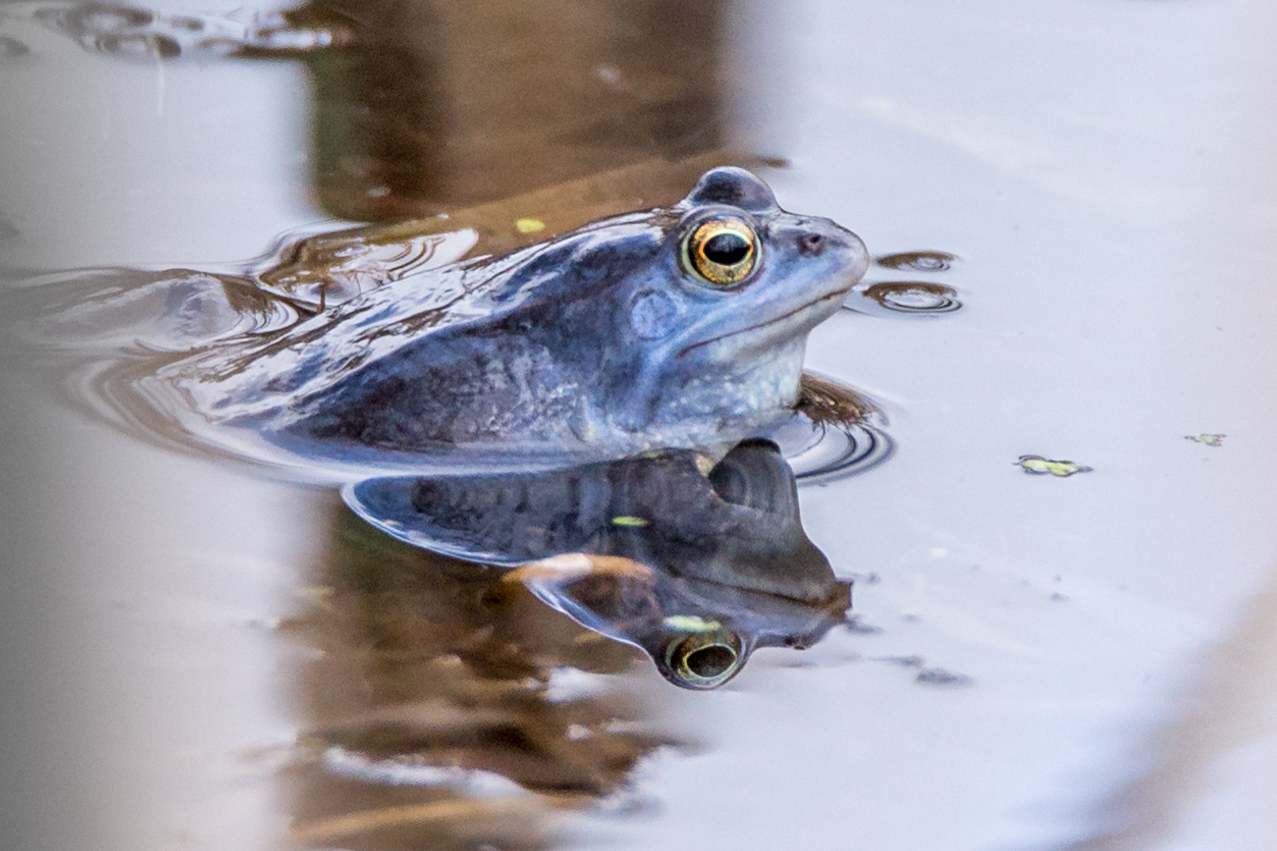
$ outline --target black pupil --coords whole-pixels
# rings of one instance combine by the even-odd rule
[[[718,645],[712,645],[694,651],[687,656],[685,663],[688,669],[697,676],[708,679],[719,675],[731,667],[736,658],[735,652],[726,646]]]
[[[750,243],[738,234],[729,232],[716,235],[704,243],[703,250],[704,256],[714,263],[725,266],[735,265],[747,257],[751,248]]]

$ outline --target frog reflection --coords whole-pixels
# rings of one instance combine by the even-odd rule
[[[669,681],[689,689],[719,687],[739,672],[755,648],[765,646],[808,647],[845,619],[850,605],[850,583],[836,578],[825,556],[806,536],[800,524],[794,477],[777,447],[767,441],[748,441],[731,450],[717,465],[695,451],[679,450],[551,472],[423,478],[391,477],[367,480],[346,489],[346,500],[360,515],[389,534],[425,549],[468,560],[515,567],[505,581],[521,581],[545,602],[598,633],[644,649]]]
[[[568,556],[518,569],[508,578],[522,580],[537,596],[586,627],[620,641],[637,645],[650,655],[660,673],[672,683],[685,688],[703,690],[719,687],[739,673],[756,647],[780,646],[804,649],[819,641],[830,628],[844,621],[850,605],[850,583],[831,580],[828,594],[823,598],[803,600],[700,580],[679,578],[672,570],[657,570],[629,560],[594,556]]]

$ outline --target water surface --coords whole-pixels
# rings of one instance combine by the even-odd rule
[[[0,5],[0,248],[8,280],[89,268],[188,269],[226,278],[275,265],[271,287],[305,306],[325,298],[294,238],[445,215],[476,234],[476,250],[502,252],[600,216],[677,199],[707,162],[752,162],[789,208],[827,215],[861,233],[876,258],[859,311],[838,314],[812,336],[808,367],[867,393],[887,414],[895,455],[859,476],[799,486],[803,530],[841,584],[855,580],[854,610],[809,649],[765,648],[719,690],[674,689],[641,650],[607,638],[496,568],[463,564],[392,539],[349,513],[332,494],[262,479],[250,470],[149,445],[70,409],[37,372],[5,370],[12,567],[10,670],[21,684],[25,830],[52,848],[484,847],[856,846],[907,849],[1268,847],[1259,802],[1272,801],[1270,635],[1274,557],[1271,345],[1274,206],[1270,12],[1261,3],[1068,2],[1044,11],[996,1],[956,7],[753,2],[696,4],[371,4],[357,16],[335,3],[286,8],[114,11],[49,4]],[[1015,464],[1025,454],[1091,466],[1086,476],[1026,476]],[[364,242],[381,264],[420,263],[426,242],[402,250]],[[925,307],[956,298],[962,309],[920,318],[885,306]],[[309,242],[331,270],[352,242]],[[184,17],[224,40],[199,48]],[[88,36],[67,19],[116,30]],[[1182,437],[1226,433],[1220,447]]]

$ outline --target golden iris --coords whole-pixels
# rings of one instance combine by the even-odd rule
[[[685,266],[698,277],[715,287],[730,287],[746,279],[757,265],[759,251],[757,235],[747,223],[734,219],[712,219],[701,223],[689,231],[683,246],[683,258]]]
[[[737,672],[743,663],[741,642],[738,636],[724,628],[705,633],[694,633],[668,644],[666,652],[666,661],[669,669],[682,685],[689,688],[704,689],[714,688],[729,679]]]

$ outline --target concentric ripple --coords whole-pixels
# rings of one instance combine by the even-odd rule
[[[851,388],[827,377],[804,373],[801,398],[793,418],[772,434],[800,483],[826,482],[867,472],[888,460],[894,452],[894,443],[882,428],[886,423],[885,415],[874,402]]]
[[[32,4],[20,4],[36,21],[73,39],[86,50],[128,59],[144,60],[190,58],[202,59],[241,55],[288,56],[301,54],[333,45],[341,38],[333,29],[297,27],[285,13],[236,11],[228,14],[168,13],[138,7],[105,3],[64,3],[42,5],[31,10]]]
[[[941,272],[949,270],[958,259],[955,255],[946,252],[925,250],[886,255],[876,258],[875,262],[882,267],[898,270],[905,270],[919,272]]]
[[[857,312],[879,315],[897,315],[932,316],[959,311],[962,306],[955,290],[949,286],[925,281],[891,281],[875,283],[863,288],[858,288],[851,293],[844,307]]]

